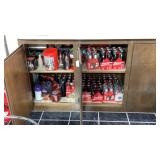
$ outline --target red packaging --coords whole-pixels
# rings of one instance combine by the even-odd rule
[[[75,84],[71,85],[71,91],[72,93],[75,92],[75,85],[73,85]]]
[[[107,92],[109,93],[105,93],[103,97],[103,99],[104,97],[103,102],[109,102],[110,103],[115,101],[115,96],[113,92]]]
[[[53,63],[54,67],[54,70],[57,70],[58,68],[58,53],[57,48],[48,48],[44,50],[43,53],[44,59],[48,57],[49,57],[53,58],[54,64]]]
[[[98,103],[102,103],[103,101],[103,97],[101,93],[100,92],[96,92],[96,94],[92,97],[92,101]]]
[[[86,67],[87,65],[87,69],[94,69],[92,63],[92,59],[88,59],[87,63]]]
[[[124,60],[123,62],[121,58],[119,58],[114,62],[113,63],[113,69],[116,70],[121,70],[125,68],[125,65]]]
[[[101,69],[104,70],[112,70],[112,68],[113,62],[112,62],[107,58],[105,59],[104,59],[100,65]]]
[[[5,89],[4,91],[4,111],[6,116],[10,116],[11,114],[9,109],[7,97]],[[4,121],[6,123],[7,123],[12,119],[8,118],[5,118]]]
[[[103,102],[108,102],[109,100],[109,92],[105,93],[104,92],[103,98]]]
[[[113,92],[111,91],[108,92],[109,100],[110,101],[114,101],[115,100],[115,96]]]
[[[66,87],[66,96],[68,97],[72,92],[71,86],[67,84]]]
[[[94,69],[100,69],[98,59],[94,58],[90,59],[88,59],[87,64],[87,69],[91,70]]]
[[[82,100],[84,103],[88,103],[92,102],[91,95],[91,93],[89,92],[83,92],[82,95]]]

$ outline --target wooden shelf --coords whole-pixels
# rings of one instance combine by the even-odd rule
[[[122,107],[122,103],[83,103],[83,106],[86,107]]]
[[[89,70],[85,67],[83,65],[82,69],[82,73],[125,73],[126,71],[126,69],[120,70],[103,70],[99,69],[93,70]]]
[[[49,71],[45,70],[45,68],[40,70],[38,69],[30,71],[30,73],[74,73],[74,70],[67,70],[61,69]]]
[[[78,103],[77,105],[74,99],[74,102],[72,97],[72,102],[65,102],[64,98],[61,98],[61,101],[57,102],[53,102],[50,100],[39,100],[41,101],[34,100],[34,110],[38,110],[53,111],[76,111],[80,109]]]

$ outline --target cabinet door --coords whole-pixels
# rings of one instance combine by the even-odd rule
[[[7,93],[8,100],[11,113],[13,115],[28,117],[30,113],[33,108],[32,94],[31,89],[29,73],[27,69],[25,55],[23,46],[20,46],[17,50],[5,59],[4,64],[4,74],[5,86]],[[24,122],[25,121],[15,120],[15,124],[23,124]]]
[[[127,110],[129,111],[133,111],[140,112],[140,111],[144,112],[155,111],[156,109],[156,44],[152,43],[146,43],[144,44],[140,43],[138,44],[134,44],[132,62],[130,78],[129,85],[128,95],[127,106]]]

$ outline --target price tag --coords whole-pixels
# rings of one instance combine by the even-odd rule
[[[79,60],[77,60],[76,63],[76,67],[79,67],[80,65]]]

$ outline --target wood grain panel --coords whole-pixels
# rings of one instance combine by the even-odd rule
[[[135,44],[134,47],[134,51],[132,64],[134,65],[139,64],[151,64],[156,63],[156,53],[155,55],[156,49],[155,44]]]
[[[130,79],[128,94],[127,105],[127,110],[130,111],[141,111],[145,112],[150,111],[156,111],[156,63],[155,54],[156,56],[155,49],[156,48],[155,44],[134,44],[133,56],[132,61],[132,65]]]
[[[30,113],[33,108],[33,104],[32,97],[30,82],[29,75],[26,65],[26,61],[23,47],[22,46],[15,51],[15,52],[5,59],[4,66],[4,71],[5,85],[9,102],[9,104],[12,115],[16,115],[21,116],[28,117]],[[24,122],[16,120],[16,124],[23,124]]]

